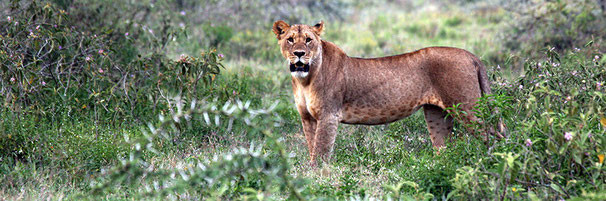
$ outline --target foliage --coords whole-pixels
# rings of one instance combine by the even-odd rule
[[[161,90],[181,88],[190,93],[203,89],[198,86],[199,81],[209,84],[213,74],[218,74],[222,66],[219,62],[222,58],[213,51],[203,54],[198,58],[184,56],[176,61],[170,60],[166,56],[156,53],[140,55],[133,59],[123,58],[129,54],[121,54],[132,50],[130,34],[124,33],[117,40],[112,40],[112,30],[92,32],[96,30],[79,29],[71,25],[74,19],[64,11],[49,4],[43,6],[35,1],[23,8],[17,8],[17,12],[3,20],[0,26],[2,38],[2,46],[0,50],[0,62],[2,66],[0,83],[3,105],[14,111],[24,111],[28,113],[30,108],[34,114],[53,114],[59,116],[89,111],[93,111],[97,119],[103,111],[114,118],[127,116],[134,117],[142,115],[136,112],[151,104],[155,111],[157,103],[162,97]],[[163,46],[177,34],[170,27],[166,27],[159,33],[163,39],[154,43],[158,48]],[[135,48],[134,54],[141,54]],[[172,93],[182,93],[182,91],[175,91]]]
[[[105,130],[105,124],[128,127],[127,123],[146,119],[158,110],[166,110],[162,103],[169,94],[183,94],[193,98],[207,97],[206,88],[223,67],[221,63],[223,57],[215,51],[206,52],[197,57],[183,56],[178,60],[169,59],[166,55],[158,53],[164,45],[178,34],[170,27],[164,27],[157,35],[164,40],[154,40],[153,45],[158,48],[156,53],[143,54],[144,48],[139,49],[134,45],[136,40],[132,35],[98,27],[76,26],[81,20],[74,14],[58,8],[52,4],[44,4],[37,1],[25,3],[15,1],[10,15],[0,21],[0,97],[2,104],[0,111],[0,154],[5,162],[14,164],[15,160],[26,161],[39,161],[45,164],[53,163],[61,167],[81,166],[83,170],[98,170],[101,165],[114,160],[116,156],[124,153],[124,148],[116,144],[115,132],[123,132],[121,128]],[[85,164],[80,164],[82,160],[89,161]],[[130,58],[132,53],[139,56]]]
[[[561,53],[573,48],[580,48],[587,43],[587,41],[593,40],[598,44],[602,44],[606,39],[606,33],[603,31],[606,27],[603,22],[606,20],[606,13],[605,6],[594,0],[569,0],[549,1],[545,0],[533,1],[523,1],[509,1],[505,7],[511,12],[511,21],[503,33],[504,43],[504,47],[513,53],[515,57],[520,57],[517,64],[521,64],[524,58],[537,58],[541,56],[540,52],[536,51],[536,47],[554,47],[556,51]],[[603,52],[605,47],[600,47]]]
[[[540,61],[530,61],[525,64],[525,74],[513,82],[500,83],[499,91],[515,98],[514,108],[518,108],[520,121],[508,126],[516,128],[508,141],[503,145],[494,147],[494,151],[491,156],[473,166],[466,166],[458,169],[457,174],[452,181],[455,188],[448,196],[458,198],[493,199],[506,197],[510,199],[527,198],[558,199],[582,196],[586,191],[599,192],[604,189],[605,179],[603,162],[605,146],[604,129],[606,125],[603,82],[606,74],[604,61],[599,59],[604,56],[591,51],[587,54],[577,51],[567,53],[561,56],[552,49],[547,52],[548,59]]]
[[[142,185],[146,187],[146,191],[140,192],[142,196],[158,196],[162,197],[175,195],[179,198],[181,193],[193,193],[189,196],[198,195],[204,199],[217,199],[238,197],[263,199],[266,194],[273,191],[290,190],[292,198],[304,199],[287,173],[290,166],[286,152],[278,139],[272,133],[271,127],[278,126],[281,118],[271,113],[275,105],[267,109],[256,110],[249,108],[250,102],[244,103],[238,100],[236,105],[228,102],[221,106],[203,101],[199,102],[194,100],[189,105],[177,97],[170,103],[176,105],[176,109],[168,118],[160,116],[160,122],[156,128],[153,124],[148,124],[149,132],[144,132],[143,138],[133,140],[125,139],[132,145],[133,149],[128,158],[123,159],[121,165],[115,167],[102,178],[93,190],[92,197],[112,192],[124,185],[130,186],[136,189]],[[243,121],[251,128],[251,132],[261,132],[266,138],[267,142],[257,147],[251,145],[248,149],[242,148],[235,149],[231,152],[219,156],[215,155],[212,160],[192,160],[175,168],[165,168],[157,169],[144,160],[144,152],[150,152],[156,154],[161,154],[158,150],[159,141],[171,139],[175,132],[179,132],[177,126],[189,124],[191,120],[203,121],[208,125],[220,126],[225,125],[221,120],[224,116],[229,118],[227,125],[228,129],[232,127],[234,121]],[[277,153],[277,157],[267,153]],[[214,120],[209,119],[214,115]]]
[[[390,192],[392,193],[387,196],[388,199],[405,200],[432,200],[434,197],[431,193],[423,192],[421,188],[417,183],[409,181],[404,181],[397,184],[399,185],[393,186],[389,185],[383,186]],[[401,189],[406,186],[410,187],[414,189],[414,193],[412,195],[408,195],[402,196],[400,194]]]

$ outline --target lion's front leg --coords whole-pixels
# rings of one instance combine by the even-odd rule
[[[335,117],[329,117],[327,118],[322,118],[318,120],[317,125],[315,136],[314,150],[311,159],[314,163],[318,158],[325,162],[329,162],[332,153],[337,132],[338,123],[338,119]]]
[[[313,166],[315,166],[315,162],[313,156],[314,150],[315,136],[317,124],[317,121],[307,113],[305,113],[301,115],[301,119],[303,128],[303,130],[306,140],[310,157],[311,160],[310,163]]]

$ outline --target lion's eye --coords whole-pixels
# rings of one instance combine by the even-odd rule
[[[306,38],[306,43],[308,43],[312,41],[312,39],[310,38]]]
[[[294,41],[295,40],[291,37],[287,39],[288,42],[293,43]]]

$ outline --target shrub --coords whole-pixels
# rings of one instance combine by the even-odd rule
[[[92,190],[92,194],[82,196],[91,196],[112,193],[124,186],[134,188],[135,192],[129,196],[146,198],[188,195],[206,199],[231,199],[240,197],[247,198],[253,198],[286,190],[292,199],[304,199],[300,192],[298,180],[293,180],[287,173],[290,166],[289,157],[279,139],[272,134],[273,127],[278,126],[281,121],[272,111],[276,104],[268,108],[255,110],[249,107],[249,102],[245,103],[238,100],[236,104],[227,103],[220,105],[214,102],[198,101],[194,100],[188,103],[178,97],[170,99],[170,104],[177,108],[166,118],[161,115],[159,124],[148,124],[149,131],[145,132],[145,137],[132,140],[126,139],[133,148],[128,158],[122,159],[122,163],[112,168],[105,176],[100,178]],[[251,145],[250,148],[239,148],[219,156],[215,156],[212,161],[192,160],[176,168],[155,169],[145,161],[144,154],[162,154],[158,150],[163,140],[170,140],[174,134],[180,132],[177,128],[191,123],[191,121],[203,121],[206,125],[211,127],[220,126],[230,128],[235,121],[241,121],[250,127],[249,132],[260,132],[266,137],[266,142],[258,146]],[[221,121],[225,117],[228,121]]]
[[[604,165],[605,135],[606,121],[604,110],[606,104],[603,84],[606,77],[605,62],[603,55],[589,48],[588,52],[575,51],[560,55],[551,47],[547,52],[547,58],[539,61],[530,61],[525,64],[525,73],[513,82],[498,82],[497,92],[510,97],[515,97],[511,113],[517,114],[517,121],[508,122],[508,128],[515,128],[508,139],[501,145],[491,147],[490,157],[483,161],[478,161],[475,166],[458,168],[456,177],[452,179],[454,189],[448,196],[456,198],[493,199],[506,197],[510,199],[530,198],[555,199],[569,198],[577,196],[587,196],[587,192],[602,192],[605,184]]]
[[[123,148],[102,148],[115,142],[111,131],[104,132],[99,130],[103,125],[122,126],[129,122],[145,120],[156,115],[160,111],[173,109],[162,103],[168,97],[178,93],[188,97],[201,99],[207,96],[206,89],[223,67],[221,63],[223,56],[214,50],[202,53],[195,57],[184,55],[179,60],[173,60],[163,54],[163,49],[169,41],[180,34],[180,28],[174,28],[168,23],[156,30],[149,28],[135,36],[128,30],[121,32],[104,27],[91,27],[80,24],[82,20],[76,13],[63,10],[51,3],[42,3],[38,1],[22,2],[14,0],[9,15],[0,20],[0,98],[2,106],[0,110],[0,155],[19,160],[40,160],[47,162],[53,159],[62,158],[61,162],[69,166],[79,163],[82,158],[88,159],[92,167],[84,169],[95,169],[122,152]],[[63,145],[72,160],[56,156],[56,151],[45,147]],[[134,44],[145,38],[150,42],[147,49]],[[75,133],[73,129],[85,129]],[[95,157],[84,157],[91,154]]]
[[[174,62],[158,52],[146,55],[140,55],[130,61],[123,53],[134,48],[129,44],[134,43],[128,32],[121,34],[119,38],[111,38],[116,33],[109,30],[100,31],[71,26],[75,20],[63,10],[49,4],[43,6],[35,1],[1,21],[0,27],[2,39],[0,53],[0,61],[3,65],[0,74],[1,97],[5,106],[20,111],[30,108],[38,114],[71,114],[84,111],[105,112],[112,114],[136,116],[137,107],[156,106],[161,97],[160,90],[173,89],[182,89],[186,91],[199,90],[198,83],[210,83],[213,74],[217,74],[222,66],[218,62],[222,59],[213,51],[203,54],[198,58],[185,56]],[[169,26],[158,33],[162,39],[153,43],[160,48],[178,34]],[[134,49],[136,55],[141,51]]]
[[[593,40],[600,45],[606,38],[606,33],[602,30],[606,29],[606,24],[602,22],[606,21],[606,11],[595,0],[583,0],[577,1],[569,0],[553,1],[542,0],[538,1],[511,1],[505,6],[511,13],[511,23],[507,25],[503,34],[505,49],[511,52],[517,57],[521,57],[520,61],[524,61],[523,58],[537,58],[541,56],[536,47],[553,47],[556,51],[560,53],[573,48],[580,48],[588,41]],[[604,47],[600,47],[603,52]]]

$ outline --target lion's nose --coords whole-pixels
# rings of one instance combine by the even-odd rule
[[[293,52],[293,54],[299,57],[301,57],[305,55],[305,52],[303,51],[297,51]]]

